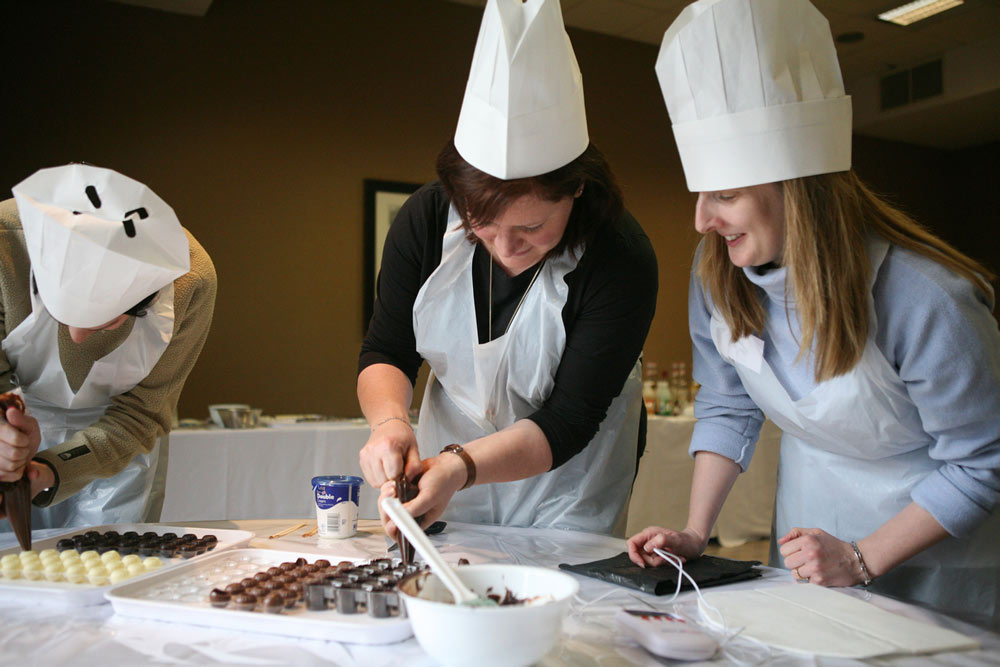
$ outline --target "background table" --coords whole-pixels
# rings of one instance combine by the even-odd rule
[[[192,664],[394,666],[424,667],[433,664],[414,638],[395,644],[377,646],[356,645],[129,618],[115,615],[108,604],[68,609],[41,606],[35,599],[0,598],[0,663],[7,665],[85,665]],[[667,662],[656,659],[617,632],[613,614],[621,607],[667,609],[666,599],[578,576],[580,590],[565,621],[562,635],[552,650],[538,663],[544,667],[575,667],[583,665],[661,667]],[[563,563],[579,563],[608,557],[624,550],[624,540],[578,532],[495,527],[450,523],[445,533],[431,538],[450,563],[464,556],[475,562],[501,562],[550,567]],[[179,525],[206,528],[234,528],[254,531],[258,537],[249,546],[321,555],[335,561],[344,558],[368,559],[385,555],[386,539],[376,521],[362,522],[356,539],[322,542],[316,538],[302,538],[299,530],[285,538],[269,540],[266,536],[297,523],[296,519],[262,521],[198,522]],[[869,597],[871,603],[891,611],[963,632],[980,640],[984,648],[978,651],[877,660],[872,664],[906,667],[929,665],[1000,665],[1000,637],[966,624],[904,604],[851,589],[844,594]],[[797,656],[779,652],[764,653],[748,641],[737,637],[730,644],[748,664],[758,660],[770,666],[841,665],[858,663]],[[788,572],[764,568],[764,578],[732,585],[726,589],[753,588],[792,581]],[[693,611],[696,602],[692,592],[677,598],[682,610]],[[732,664],[734,653],[717,655],[713,664]],[[14,544],[10,534],[0,536],[0,548]]]
[[[220,429],[178,429],[171,432],[165,495],[161,521],[232,520],[314,515],[311,481],[312,476],[338,474],[361,476],[358,454],[370,434],[364,419],[331,422],[308,422],[278,427],[234,430]],[[627,532],[631,535],[649,525],[681,527],[686,523],[693,462],[687,451],[696,419],[690,417],[650,417],[648,424],[647,445],[633,489],[628,511]],[[722,546],[735,546],[749,540],[769,537],[781,430],[766,421],[750,470],[740,475],[716,525],[717,535]],[[361,489],[360,517],[377,518],[377,491],[366,484]]]
[[[696,420],[692,417],[654,417],[649,418],[646,450],[641,460],[628,510],[627,533],[631,535],[652,524],[680,530],[686,525],[694,461],[688,449]],[[738,477],[716,523],[715,534],[723,547],[737,546],[751,540],[769,537],[773,512],[781,432],[773,422],[765,421],[750,468]]]
[[[371,432],[363,419],[331,422],[313,422],[249,429],[175,429],[171,433],[162,521],[182,521],[224,519],[266,519],[293,516],[316,516],[310,479],[319,475],[361,475],[359,453]],[[377,518],[377,490],[364,484],[361,490],[360,517]]]

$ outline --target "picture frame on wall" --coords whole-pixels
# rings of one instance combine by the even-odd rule
[[[422,184],[372,179],[364,179],[364,274],[362,283],[364,287],[363,301],[364,305],[362,333],[366,333],[373,313],[373,308],[376,296],[376,283],[381,261],[385,239],[391,224],[402,205]]]

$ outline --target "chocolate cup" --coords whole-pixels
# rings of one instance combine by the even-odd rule
[[[0,492],[4,496],[0,506],[0,511],[4,512],[11,525],[22,551],[30,551],[32,544],[31,521],[31,491],[30,482],[26,476],[22,476],[17,482],[0,482]]]

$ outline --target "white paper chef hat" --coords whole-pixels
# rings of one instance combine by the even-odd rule
[[[458,152],[473,166],[500,179],[512,179],[536,176],[564,166],[579,156],[589,144],[581,75],[569,38],[565,32],[559,0],[488,0],[480,30],[454,140]]]
[[[71,164],[38,171],[13,187],[35,282],[42,302],[55,320],[74,327],[96,327],[111,321],[153,293],[190,270],[189,241],[173,210],[145,185],[112,170],[81,164]]]
[[[686,7],[666,31],[655,67],[669,113],[689,190],[696,192],[724,190],[849,169],[851,162],[851,99],[846,95],[828,21],[806,0],[700,0]]]

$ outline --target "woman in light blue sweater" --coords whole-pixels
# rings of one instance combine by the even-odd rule
[[[698,421],[690,449],[696,460],[688,524],[681,532],[652,526],[628,540],[630,555],[640,565],[662,564],[652,549],[664,547],[688,559],[700,555],[735,477],[748,466],[765,414],[783,429],[771,563],[791,569],[796,578],[825,586],[870,585],[871,589],[997,628],[1000,583],[1000,345],[989,272],[871,193],[850,170],[850,97],[845,97],[828,24],[806,0],[701,0],[685,10],[667,32],[657,66],[690,190],[699,193],[694,223],[702,235],[688,298],[695,378],[702,386],[694,406]]]

